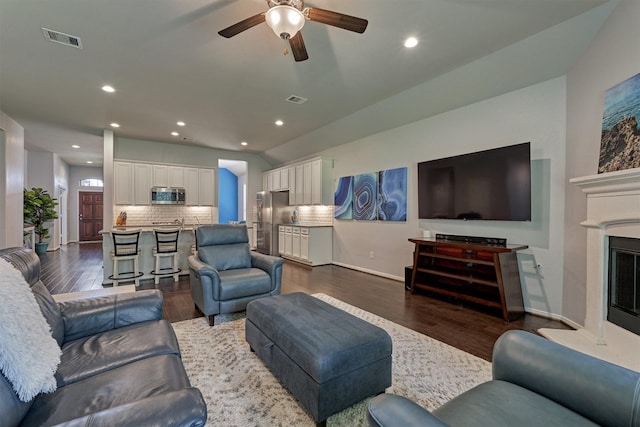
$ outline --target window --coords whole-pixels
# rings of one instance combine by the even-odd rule
[[[102,179],[88,178],[80,181],[80,186],[83,187],[104,187],[103,181]]]

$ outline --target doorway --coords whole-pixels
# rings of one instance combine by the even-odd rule
[[[93,192],[79,191],[79,241],[102,241],[102,236],[98,233],[103,227],[103,192]]]
[[[67,245],[67,227],[68,223],[67,216],[67,189],[62,186],[58,186],[58,200],[59,204],[58,208],[59,212],[58,216],[59,222],[59,245]]]
[[[246,208],[247,161],[243,161],[219,159],[218,166],[218,217],[220,223],[239,222],[246,222],[247,215]]]

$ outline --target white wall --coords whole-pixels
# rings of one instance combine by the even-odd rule
[[[575,177],[596,174],[599,154],[604,94],[606,90],[640,72],[640,57],[637,53],[638,49],[638,19],[640,15],[640,2],[633,0],[622,0],[614,3],[615,7],[588,48],[567,76],[567,152],[566,171],[567,179]],[[586,197],[578,188],[566,181],[566,191],[565,240],[566,244],[564,256],[564,296],[563,313],[567,318],[584,325],[586,298],[586,266],[588,261],[586,257],[586,230],[578,224],[586,218]]]
[[[507,238],[509,242],[529,245],[529,249],[519,254],[526,306],[530,311],[558,315],[562,312],[562,261],[563,243],[565,136],[565,78],[561,77],[445,113],[328,150],[319,154],[334,159],[334,183],[339,177],[399,167],[408,166],[408,218],[406,223],[334,221],[334,263],[370,271],[403,280],[403,267],[412,264],[413,245],[407,239],[417,236],[421,227],[443,233]],[[532,153],[532,222],[459,221],[449,220],[419,221],[417,214],[417,162],[514,144],[531,141]],[[538,263],[543,267],[539,271],[534,268]],[[374,258],[370,260],[370,252],[374,252]]]
[[[24,173],[23,169],[25,161],[24,142],[24,128],[0,110],[0,248],[23,246],[23,201]]]

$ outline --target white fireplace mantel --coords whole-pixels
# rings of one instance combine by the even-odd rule
[[[587,261],[586,312],[584,327],[574,331],[543,328],[538,331],[544,336],[567,346],[640,372],[640,336],[626,330],[606,320],[607,303],[608,237],[614,236],[640,238],[640,168],[625,170],[570,179],[570,182],[579,187],[587,196],[587,218],[580,224],[587,228]]]

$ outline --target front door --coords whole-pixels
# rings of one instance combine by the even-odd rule
[[[79,194],[79,241],[95,241],[102,240],[102,237],[99,233],[103,226],[103,192],[85,192],[81,191]]]

